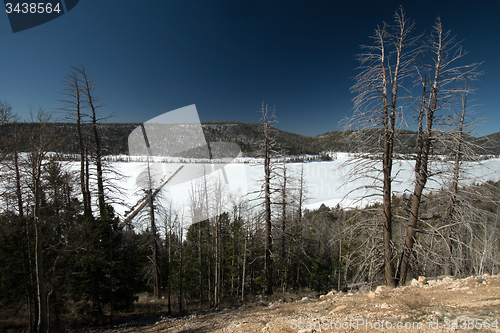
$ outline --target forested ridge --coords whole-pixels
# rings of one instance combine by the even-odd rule
[[[381,141],[377,137],[372,135],[373,130],[334,131],[310,137],[288,132],[274,128],[273,133],[277,149],[287,155],[301,155],[305,154],[318,155],[327,152],[352,152],[367,151],[377,146]],[[244,156],[260,156],[261,130],[262,124],[256,123],[232,122],[206,122],[201,124],[207,142],[229,142],[238,144]],[[132,131],[140,125],[139,123],[121,123],[103,122],[98,125],[103,139],[103,152],[107,155],[128,155],[128,137]],[[53,132],[60,142],[65,143],[53,148],[56,152],[68,154],[75,154],[79,152],[76,124],[67,122],[51,122],[47,124],[49,131]],[[468,135],[465,139],[477,154],[490,155],[500,155],[500,132],[478,137]],[[398,143],[395,148],[396,152],[403,154],[411,153],[417,139],[417,132],[409,130],[400,130],[398,136]],[[24,132],[28,133],[39,125],[32,122],[22,122],[3,126],[6,137],[13,135],[11,131]],[[446,153],[446,146],[437,144],[436,153]],[[20,142],[20,151],[26,151],[28,147],[27,142]],[[360,136],[353,136],[352,132],[360,132]],[[371,140],[365,140],[368,136]],[[381,132],[376,135],[380,136]]]

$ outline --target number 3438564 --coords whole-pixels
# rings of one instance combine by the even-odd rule
[[[11,3],[6,3],[6,10],[7,14],[15,13],[24,14],[42,14],[46,13],[49,14],[53,12],[60,13],[62,10],[58,2],[54,7],[51,3],[18,3],[14,5]]]

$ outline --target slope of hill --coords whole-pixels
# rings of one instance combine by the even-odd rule
[[[357,291],[334,293],[320,296],[312,294],[299,300],[287,298],[278,300],[278,295],[274,300],[262,298],[256,303],[243,305],[221,311],[202,312],[180,317],[156,316],[147,318],[143,317],[106,329],[92,329],[92,332],[114,333],[159,332],[263,332],[271,333],[284,332],[411,332],[448,332],[452,331],[473,332],[500,332],[500,276],[485,275],[456,280],[452,277],[440,277],[428,280],[423,278],[421,282],[413,280],[410,286],[392,289],[382,286],[372,291],[368,288]],[[165,300],[144,299],[138,302],[155,302],[158,308],[165,308]],[[91,332],[84,330],[80,332]]]
[[[288,155],[300,155],[307,154],[318,155],[326,151],[360,152],[370,150],[381,144],[381,130],[336,131],[328,132],[314,137],[310,137],[288,132],[273,127],[272,133],[276,144],[276,150]],[[258,156],[260,152],[262,124],[239,122],[206,122],[201,124],[207,142],[230,142],[238,144],[245,156]],[[130,123],[101,123],[99,127],[106,154],[111,155],[128,154],[128,136],[140,124]],[[78,146],[76,125],[71,123],[50,123],[48,128],[57,138],[59,145],[58,151],[65,153],[78,153]],[[467,136],[466,140],[478,154],[500,155],[500,132],[478,138]],[[395,149],[397,153],[405,154],[413,152],[416,144],[416,132],[401,129],[398,133]],[[20,123],[3,127],[3,135],[10,135],[15,128],[22,133],[29,133],[39,125],[31,123]],[[442,154],[447,150],[440,141],[451,141],[444,134],[436,145],[434,153]],[[20,148],[26,149],[29,140],[22,140],[25,146]],[[93,136],[88,135],[90,142]]]

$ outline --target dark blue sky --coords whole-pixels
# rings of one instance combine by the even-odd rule
[[[85,65],[95,79],[96,93],[107,106],[103,113],[116,115],[109,122],[143,122],[162,113],[191,104],[196,104],[201,121],[243,121],[256,122],[260,121],[259,108],[263,100],[276,107],[280,129],[307,135],[316,135],[339,128],[338,121],[348,115],[353,105],[350,90],[356,70],[355,54],[360,53],[359,45],[369,43],[373,30],[384,21],[392,22],[394,11],[402,4],[408,16],[416,22],[417,32],[430,31],[437,16],[441,17],[444,27],[451,29],[463,42],[464,48],[469,51],[468,62],[485,61],[481,68],[485,73],[475,85],[478,90],[474,97],[477,111],[489,118],[475,130],[481,135],[500,131],[500,85],[498,81],[500,74],[499,56],[500,52],[500,3],[496,1],[427,0],[415,1],[210,1],[129,1],[82,0],[73,10],[55,20],[29,30],[13,34],[5,13],[0,13],[0,99],[8,101],[21,116],[26,117],[30,107],[56,111],[60,106],[63,76],[69,72],[71,66]]]

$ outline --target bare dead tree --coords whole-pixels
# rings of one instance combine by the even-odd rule
[[[105,186],[104,184],[105,180],[103,162],[104,164],[104,151],[101,142],[102,139],[98,129],[100,122],[105,118],[100,118],[100,110],[104,105],[100,103],[98,97],[95,96],[95,86],[92,78],[86,68],[82,64],[79,68],[74,67],[75,74],[80,83],[81,91],[79,98],[81,97],[81,103],[79,109],[83,107],[89,109],[89,117],[90,117],[94,148],[93,150],[97,177],[97,194],[99,210],[99,219],[108,222],[110,246],[113,235],[113,226],[109,219],[112,207],[106,203]],[[114,286],[112,248],[110,248],[109,268],[110,282],[109,288],[110,294],[110,324],[113,320],[114,310]],[[87,200],[89,200],[90,195],[89,184],[90,175],[89,171],[88,154],[88,149],[85,153],[85,171],[87,175],[85,181]],[[107,189],[110,195],[113,190],[120,192],[119,189],[108,186]],[[113,173],[115,177],[124,176],[115,171]]]
[[[21,185],[20,163],[19,148],[19,143],[23,140],[22,133],[19,133],[18,126],[18,118],[12,111],[12,107],[8,102],[0,100],[0,166],[5,166],[7,170],[11,170],[14,172],[15,182],[15,191],[17,202],[19,217],[23,218],[24,212]],[[7,181],[9,177],[2,171],[3,175],[0,175],[0,180]],[[2,191],[0,195],[4,194]]]
[[[284,296],[287,286],[286,284],[287,280],[287,253],[286,245],[287,237],[286,238],[287,229],[286,228],[288,220],[287,213],[288,204],[287,191],[288,191],[287,186],[290,180],[288,179],[287,172],[286,159],[283,159],[283,165],[282,167],[283,171],[281,189],[280,188],[281,196],[281,204],[282,208],[281,217],[281,254],[280,269],[282,277],[282,291]]]
[[[383,231],[385,278],[386,285],[396,287],[393,260],[392,227],[393,219],[391,209],[392,190],[391,185],[394,178],[392,171],[394,155],[394,146],[397,123],[401,116],[402,99],[398,94],[404,78],[410,76],[416,50],[415,42],[419,37],[410,37],[415,24],[407,18],[401,7],[395,14],[395,25],[386,24],[376,29],[373,37],[374,45],[361,47],[366,51],[358,56],[361,71],[355,78],[356,82],[351,90],[357,94],[354,100],[354,113],[347,123],[346,129],[366,129],[362,131],[354,131],[355,135],[365,135],[364,141],[382,140],[375,151],[359,154],[350,163],[357,164],[347,181],[365,176],[372,177],[373,183],[366,188],[382,190],[383,213],[382,214],[384,222]],[[380,170],[381,177],[372,172]],[[358,137],[355,141],[362,143]],[[381,186],[376,183],[382,182]]]
[[[426,67],[427,77],[433,78],[431,82],[427,83],[429,90],[425,104],[420,110],[419,119],[425,119],[425,124],[419,128],[419,145],[415,165],[415,186],[410,200],[409,219],[401,261],[400,284],[405,284],[409,268],[411,255],[417,229],[418,216],[423,193],[427,181],[431,175],[429,165],[436,134],[433,128],[437,116],[436,112],[444,108],[450,102],[454,95],[453,86],[462,78],[476,71],[478,64],[455,66],[456,62],[466,54],[450,31],[444,31],[440,20],[438,17],[423,56],[429,61]]]
[[[84,98],[86,99],[85,104],[91,111],[90,115],[95,147],[95,160],[97,172],[98,201],[99,205],[100,216],[103,217],[106,212],[106,204],[104,190],[103,166],[101,140],[98,129],[98,124],[101,119],[99,118],[98,111],[103,105],[97,102],[97,99],[94,95],[95,87],[89,73],[84,66],[75,69],[80,77],[82,84],[82,90]]]
[[[461,97],[461,112],[458,116],[458,122],[456,132],[452,134],[454,143],[452,151],[453,157],[452,175],[450,192],[449,195],[449,200],[443,220],[444,225],[450,225],[445,231],[445,247],[446,255],[445,253],[444,274],[447,275],[453,275],[452,264],[452,247],[453,245],[450,239],[452,222],[457,204],[461,166],[463,161],[464,145],[464,134],[465,120],[467,112],[467,107],[468,95],[471,91],[471,88],[467,86],[467,79],[464,78],[464,86],[460,93]]]
[[[153,183],[153,179],[151,171],[151,149],[144,125],[142,125],[142,130],[144,137],[148,153],[147,158],[147,186],[146,190],[149,209],[150,228],[151,238],[152,262],[153,266],[154,288],[154,295],[157,299],[161,299],[161,291],[160,287],[161,283],[160,278],[159,257],[158,242],[158,236],[156,223],[155,218],[155,206],[154,201],[155,197],[153,188],[154,188],[158,185]]]
[[[13,141],[6,139],[8,138],[3,136],[9,131],[6,131],[7,127],[15,120],[15,116],[12,112],[12,106],[8,102],[0,100],[0,129],[2,129],[2,133],[0,139],[1,139],[0,144],[0,163],[12,152],[12,148],[10,144]]]
[[[271,152],[274,142],[271,136],[270,130],[272,122],[275,120],[275,110],[270,110],[267,104],[263,103],[262,105],[263,129],[263,142],[264,164],[264,191],[265,229],[265,295],[273,295],[273,274],[272,243],[271,198]]]
[[[499,203],[498,199],[499,189],[499,183],[489,182],[482,184],[474,184],[473,174],[469,180],[464,177],[465,172],[461,171],[453,215],[447,223],[444,220],[450,200],[451,190],[445,188],[438,192],[428,194],[428,201],[424,201],[421,207],[422,213],[419,220],[420,226],[418,239],[414,245],[415,256],[419,260],[414,260],[413,269],[423,273],[435,275],[440,274],[445,264],[450,263],[454,276],[468,276],[474,274],[494,273],[500,263],[497,259],[499,237],[497,232]],[[450,259],[447,244],[451,244],[452,255]],[[473,184],[465,184],[469,181],[473,181]]]
[[[307,185],[305,184],[304,173],[304,165],[302,162],[299,177],[298,190],[298,194],[296,199],[297,203],[297,218],[299,222],[301,221],[303,213],[303,207],[304,203],[307,199]]]
[[[89,177],[88,168],[86,168],[86,163],[88,160],[87,151],[88,153],[87,141],[85,137],[83,128],[85,115],[83,111],[85,103],[82,98],[84,94],[82,90],[83,86],[80,76],[80,69],[72,66],[70,73],[65,76],[63,80],[64,85],[63,94],[69,99],[61,100],[64,103],[63,110],[69,113],[69,117],[76,122],[77,127],[78,143],[80,154],[80,186],[83,198],[84,209],[84,213],[87,217],[92,215],[91,199],[91,195],[89,187]]]

